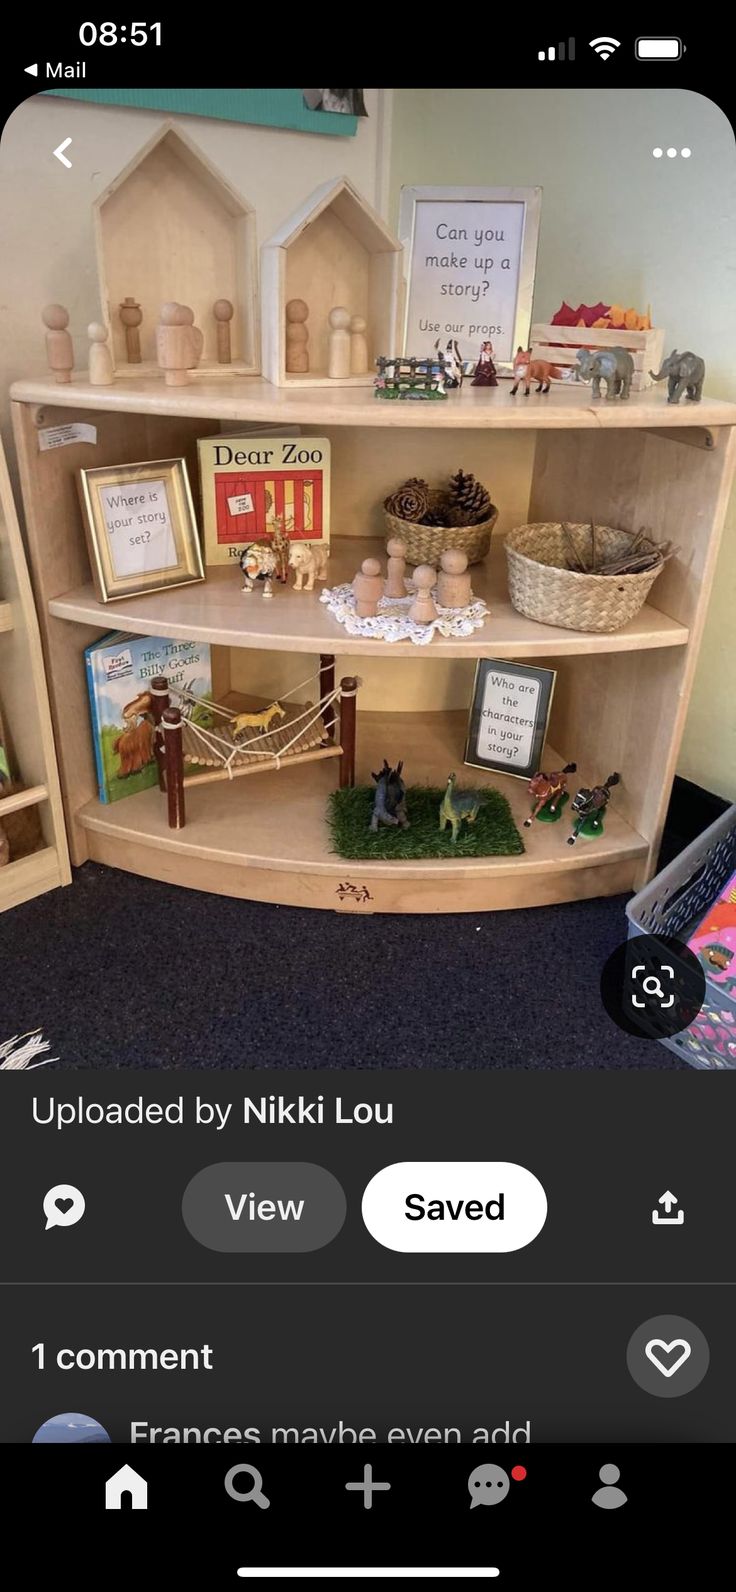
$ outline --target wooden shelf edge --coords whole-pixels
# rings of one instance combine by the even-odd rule
[[[4,633],[11,632],[14,628],[14,623],[12,607],[9,601],[0,601],[0,633]]]
[[[68,871],[61,864],[55,846],[49,846],[11,862],[0,869],[0,912],[7,910],[50,890],[70,883],[70,877],[66,876]]]
[[[5,797],[0,797],[0,819],[9,814],[48,800],[48,791],[45,785],[38,785],[14,793]]]

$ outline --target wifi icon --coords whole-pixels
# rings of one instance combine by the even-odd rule
[[[590,41],[590,46],[601,59],[606,60],[620,47],[620,41],[610,37],[600,37]]]

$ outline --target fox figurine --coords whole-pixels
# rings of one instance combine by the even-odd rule
[[[560,379],[562,375],[561,368],[547,361],[531,359],[531,350],[523,350],[519,348],[514,359],[513,372],[514,383],[510,395],[515,396],[522,381],[524,381],[524,395],[529,396],[531,381],[537,383],[535,390],[539,393],[548,393],[552,379]]]

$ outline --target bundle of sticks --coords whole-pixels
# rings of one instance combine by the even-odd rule
[[[630,544],[626,550],[608,558],[598,557],[597,530],[595,523],[591,519],[589,535],[589,549],[582,552],[569,523],[562,522],[562,530],[567,553],[566,567],[572,572],[590,574],[618,576],[641,573],[659,566],[677,553],[679,549],[670,542],[655,543],[643,527],[636,533],[632,533]],[[584,537],[588,539],[587,529]]]

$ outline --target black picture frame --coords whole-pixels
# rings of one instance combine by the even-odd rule
[[[540,769],[549,722],[557,671],[533,665],[483,658],[478,660],[469,712],[464,758],[465,764],[528,780]],[[507,723],[502,716],[497,719],[499,735],[525,736],[520,745],[518,739],[509,743],[509,756],[489,755],[481,743],[486,713],[504,714],[503,690],[512,691],[514,686],[494,685],[492,677],[501,674],[522,688],[514,698],[516,706],[508,708]],[[523,698],[528,692],[531,712],[525,716]],[[531,689],[534,682],[539,689],[533,698]],[[498,707],[490,706],[494,695],[498,700]],[[524,763],[519,761],[520,748],[524,754]],[[523,721],[531,719],[531,726]]]

